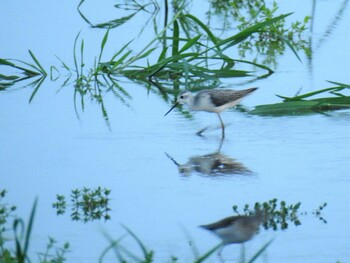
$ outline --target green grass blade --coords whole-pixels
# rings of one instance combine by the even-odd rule
[[[133,40],[130,41],[123,46],[119,51],[114,54],[110,61],[112,62],[115,58],[121,54],[130,44]]]
[[[73,56],[75,69],[77,73],[77,78],[79,78],[79,74],[78,65],[77,59],[76,48],[78,39],[81,32],[79,32],[76,37],[74,41],[73,48]]]
[[[267,242],[264,246],[257,251],[257,253],[246,263],[252,263],[267,249],[273,241],[275,239],[271,239],[271,240]]]
[[[301,62],[301,60],[297,52],[292,44],[286,37],[281,36],[278,38],[282,40],[281,41],[285,43],[289,47],[300,62]]]
[[[172,56],[174,56],[178,54],[179,48],[179,26],[177,20],[175,20],[173,25],[174,25],[173,31],[173,35],[172,52]]]
[[[115,68],[124,62],[125,59],[130,55],[132,51],[130,50],[126,52],[121,58],[116,61],[113,62],[113,67]]]
[[[30,50],[29,49],[29,53],[32,58],[40,70],[39,70],[43,75],[47,75],[47,73],[43,67],[41,65],[37,59],[34,55],[32,51]]]
[[[292,115],[310,113],[320,112],[324,111],[337,110],[346,108],[350,108],[350,96],[344,96],[342,97],[333,97],[321,98],[310,100],[294,100],[296,101],[291,100],[285,101],[281,103],[261,105],[256,106],[253,110],[249,112],[250,114],[265,115],[279,116],[284,115]]]
[[[83,14],[80,9],[81,6],[85,0],[81,0],[77,7],[78,12],[79,14],[86,23],[88,23],[92,28],[93,26],[93,25]]]
[[[84,39],[81,40],[80,55],[80,75],[83,75],[84,59]]]
[[[350,84],[346,84],[338,82],[330,81],[326,81],[328,82],[332,84],[333,84],[346,88],[350,88]]]
[[[166,54],[168,49],[168,47],[164,47],[162,50],[161,54],[160,54],[158,59],[157,62],[159,62],[165,59],[166,58]]]
[[[215,246],[203,255],[198,258],[193,262],[195,263],[199,263],[203,262],[208,258],[216,251],[220,248],[222,247],[222,243],[219,244]]]
[[[327,88],[311,92],[301,95],[293,97],[285,97],[280,95],[276,95],[281,98],[282,98],[287,101],[296,101],[304,99],[318,94],[324,93],[330,91],[338,91],[342,89],[343,88],[334,87],[330,87],[332,88]]]
[[[149,253],[147,249],[140,239],[128,228],[126,226],[122,225],[124,229],[129,233],[127,234],[130,234],[138,244],[142,251],[146,259],[147,256],[148,258],[148,253]]]
[[[292,14],[293,13],[287,13],[289,14],[284,14],[274,18],[265,20],[265,21],[254,25],[250,27],[243,30],[237,34],[221,41],[216,44],[220,46],[227,45],[222,49],[224,50],[228,48],[241,42],[247,38],[252,34],[258,32],[267,26],[271,25],[276,22],[283,19]]]
[[[195,45],[202,35],[199,35],[195,37],[190,39],[180,50],[178,53],[182,53],[190,48],[194,45]]]
[[[131,14],[130,15],[119,18],[106,22],[93,25],[91,26],[94,28],[114,28],[118,27],[122,25],[128,21],[132,18],[138,13],[136,12],[135,12]]]
[[[123,236],[116,240],[114,240],[104,231],[103,230],[103,234],[105,237],[109,242],[110,243],[107,248],[104,249],[101,254],[98,261],[99,263],[103,263],[104,258],[107,253],[111,250],[114,249],[114,251],[117,257],[119,262],[123,262],[123,258],[118,248],[120,246],[119,244],[125,236]]]
[[[24,247],[23,252],[25,257],[27,257],[27,255],[29,247],[30,241],[30,237],[32,232],[34,221],[34,216],[35,216],[38,199],[36,197],[35,199],[30,216],[28,223],[28,225],[25,238]]]
[[[254,66],[268,71],[269,74],[273,74],[275,72],[272,69],[262,64],[256,63],[250,61],[244,60],[238,60],[236,59],[233,61],[238,62],[239,62],[252,65]]]
[[[44,76],[36,80],[30,84],[28,84],[35,87],[35,88],[30,97],[29,102],[30,104],[34,98],[36,94],[40,88],[42,84],[46,78],[46,76]]]
[[[219,48],[219,46],[217,46],[218,42],[218,40],[208,27],[196,17],[190,14],[185,14],[184,16],[191,19],[192,20],[205,31],[211,41]]]
[[[100,63],[104,49],[104,48],[106,44],[108,39],[109,31],[110,29],[108,28],[105,34],[101,43],[101,47],[99,56],[98,63]]]
[[[15,64],[12,63],[7,60],[3,59],[0,58],[0,65],[4,65],[8,66],[15,67]]]
[[[11,81],[19,79],[21,77],[14,75],[6,75],[0,74],[0,80]]]
[[[22,219],[18,218],[17,217],[14,221],[13,225],[13,229],[15,233],[15,250],[16,258],[18,261],[18,263],[24,263],[25,258],[22,247],[21,242],[22,237],[23,239],[24,227],[24,223]],[[19,230],[18,228],[20,227],[21,229]],[[17,233],[20,231],[20,234]]]

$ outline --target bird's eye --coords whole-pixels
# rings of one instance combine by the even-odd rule
[[[181,94],[180,99],[184,99],[184,96],[182,95]]]

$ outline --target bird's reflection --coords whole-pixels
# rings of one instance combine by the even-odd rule
[[[215,177],[218,176],[241,175],[249,175],[253,173],[241,163],[230,157],[220,152],[223,144],[223,139],[221,139],[218,150],[213,153],[203,155],[199,155],[190,157],[188,161],[184,164],[180,164],[172,157],[167,153],[165,153],[168,158],[177,166],[180,173],[185,176],[189,176],[193,173],[198,173],[204,176],[211,176]]]

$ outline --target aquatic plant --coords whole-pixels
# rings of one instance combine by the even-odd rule
[[[37,199],[35,199],[27,224],[25,224],[24,219],[14,216],[13,213],[16,209],[16,207],[7,205],[2,202],[7,192],[5,189],[0,192],[0,262],[5,263],[20,263],[31,262],[29,254],[29,248],[32,241],[31,237],[32,235],[34,223],[34,219],[37,207]],[[57,247],[57,241],[52,238],[50,238],[44,253],[39,253],[39,263],[63,263],[65,260],[65,256],[69,249],[69,243],[65,243],[62,247]],[[9,219],[14,217],[12,227],[12,229],[8,228],[9,220]],[[13,230],[14,235],[9,234],[9,230]]]
[[[74,221],[79,221],[86,222],[103,219],[106,221],[111,219],[109,214],[111,210],[109,206],[110,200],[109,195],[111,191],[105,188],[98,187],[95,189],[91,189],[85,187],[81,189],[75,189],[71,191],[70,198],[71,203],[67,204],[65,195],[57,195],[56,197],[57,201],[52,205],[56,210],[57,215],[62,215],[66,213],[67,206],[71,207],[71,219]]]
[[[280,201],[276,198],[272,199],[264,202],[256,202],[252,208],[249,204],[245,204],[241,210],[239,208],[237,205],[233,205],[233,213],[240,215],[252,215],[258,213],[262,213],[265,217],[265,221],[263,225],[265,229],[273,229],[274,231],[279,230],[284,230],[288,228],[291,222],[295,227],[301,225],[300,215],[305,215],[308,213],[305,211],[300,211],[301,201],[294,204],[288,204],[284,201]],[[327,206],[327,202],[323,202],[312,214],[314,215],[324,223],[328,222],[321,215],[322,210]]]
[[[47,76],[47,73],[44,68],[43,68],[34,54],[30,49],[29,54],[33,61],[32,63],[20,60],[14,59],[4,59],[0,58],[0,66],[6,68],[5,72],[10,69],[14,70],[17,73],[0,73],[0,91],[7,89],[11,87],[17,83],[34,78],[36,79],[25,86],[26,87],[33,87],[34,89],[28,101],[31,102]]]
[[[328,82],[337,86],[322,89],[300,95],[297,95],[293,97],[289,97],[278,95],[277,96],[283,99],[283,102],[272,104],[260,105],[256,106],[253,110],[249,112],[250,114],[265,115],[279,116],[284,115],[294,115],[301,114],[322,112],[342,109],[346,109],[350,108],[350,96],[345,95],[340,91],[345,91],[349,89],[350,85],[342,83],[331,81]],[[321,97],[313,99],[307,99],[316,95],[320,96],[325,94],[330,94],[333,96]]]

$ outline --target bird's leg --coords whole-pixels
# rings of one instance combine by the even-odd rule
[[[217,113],[218,116],[221,124],[222,132],[222,138],[226,137],[225,136],[225,127],[223,122],[219,113]]]
[[[244,242],[241,246],[241,258],[242,262],[245,262],[245,249]]]
[[[222,251],[224,247],[223,243],[219,249],[218,254],[218,255],[220,259],[221,262],[223,263],[224,261],[224,259],[222,255]]]

